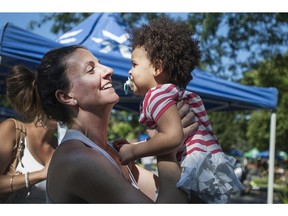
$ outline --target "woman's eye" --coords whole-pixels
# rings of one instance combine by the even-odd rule
[[[92,68],[87,71],[90,72],[94,72],[94,68],[95,69],[93,66]]]

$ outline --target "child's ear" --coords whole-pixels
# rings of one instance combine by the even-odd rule
[[[158,60],[155,65],[156,65],[155,68],[154,72],[154,76],[160,76],[158,75],[162,74],[163,71],[163,67],[162,60]]]

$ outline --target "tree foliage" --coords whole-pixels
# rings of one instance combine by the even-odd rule
[[[288,96],[288,52],[284,55],[277,55],[269,60],[261,62],[252,70],[244,74],[244,78],[242,79],[242,83],[251,85],[264,86],[268,87],[273,86],[277,87],[278,91],[278,106],[276,112],[277,116],[276,123],[277,124],[276,131],[276,148],[283,150],[288,151],[287,141],[288,139],[288,123],[287,118]],[[270,113],[264,112],[259,113],[255,112],[251,115],[251,120],[249,123],[248,137],[251,143],[257,145],[261,148],[268,149],[267,143],[269,143],[268,138],[266,134],[270,126],[270,122],[268,118],[270,115]],[[259,142],[259,140],[263,140],[265,136],[265,142]],[[269,124],[267,126],[267,120]]]
[[[283,47],[285,51],[287,51],[288,39],[288,14],[278,13],[204,13],[200,14],[189,14],[188,20],[191,24],[191,27],[195,30],[196,34],[200,36],[200,40],[202,45],[203,57],[202,62],[205,69],[227,79],[236,80],[242,77],[242,72],[252,69],[258,62],[272,57],[278,54],[283,54]]]
[[[41,16],[40,20],[32,20],[29,24],[29,28],[33,30],[33,29],[41,27],[44,24],[51,21],[53,24],[51,28],[51,32],[58,35],[64,33],[68,31],[76,25],[78,24],[92,14],[90,13],[45,13]]]
[[[118,138],[125,138],[131,141],[133,140],[137,140],[140,135],[145,133],[145,129],[142,125],[138,123],[138,113],[128,112],[127,111],[113,110],[112,113],[109,124],[108,137],[109,140],[114,140]]]

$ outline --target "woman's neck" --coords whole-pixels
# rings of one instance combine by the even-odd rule
[[[72,129],[81,131],[81,132],[91,140],[99,145],[99,147],[104,148],[102,149],[107,150],[107,131],[108,127],[109,119],[102,118],[94,115],[89,115],[89,117],[85,118],[84,117],[80,118],[79,117],[75,118],[69,128]]]
[[[27,129],[27,133],[29,137],[31,137],[37,145],[50,144],[51,140],[51,137],[53,137],[55,133],[56,131],[57,133],[57,127],[56,127],[52,129],[45,126],[40,125],[37,123],[31,122],[33,123],[26,123],[25,125]],[[52,144],[51,142],[51,147],[56,147],[53,142]]]

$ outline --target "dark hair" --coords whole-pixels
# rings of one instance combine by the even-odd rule
[[[175,84],[181,88],[185,88],[192,78],[192,70],[198,65],[201,54],[198,40],[192,38],[193,34],[192,30],[190,30],[189,26],[185,21],[175,20],[163,15],[153,20],[148,24],[128,30],[130,36],[129,39],[133,50],[137,47],[143,46],[147,53],[148,58],[156,69],[161,64],[164,70],[169,76],[168,82]]]
[[[87,49],[83,47],[78,45],[72,45],[51,50],[45,54],[37,70],[38,74],[36,78],[36,84],[40,98],[42,103],[43,109],[48,118],[52,118],[60,122],[68,124],[71,123],[71,117],[69,111],[66,106],[59,102],[54,94],[58,90],[68,91],[70,87],[69,81],[66,75],[66,71],[67,67],[66,62],[67,58],[79,48]],[[45,119],[45,116],[41,117]]]
[[[40,105],[41,107],[38,94],[34,84],[35,84],[35,79],[36,73],[32,71],[26,67],[22,65],[16,65],[10,69],[8,76],[6,80],[6,94],[14,109],[21,114],[21,116],[25,122],[32,122],[37,119],[40,114],[41,110]]]

